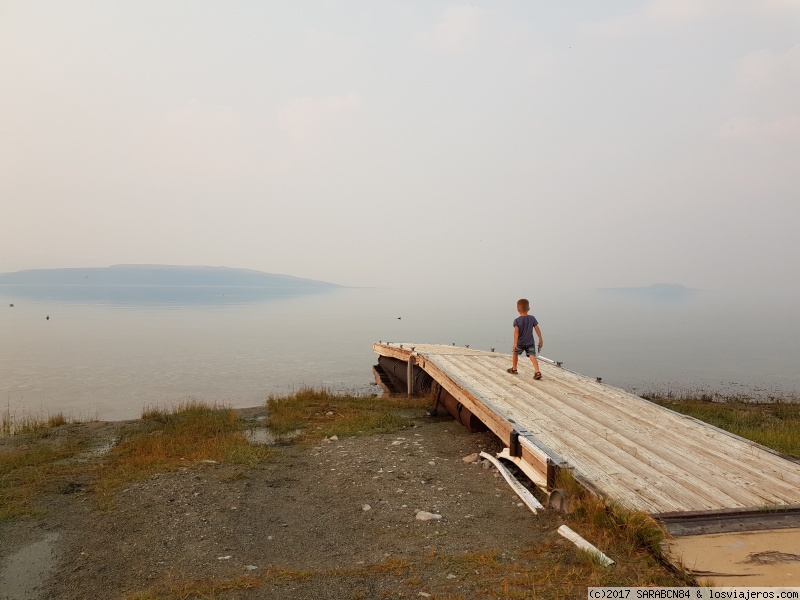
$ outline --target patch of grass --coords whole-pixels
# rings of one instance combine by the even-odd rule
[[[556,486],[565,490],[570,501],[570,512],[567,516],[568,525],[618,564],[612,569],[599,565],[591,554],[581,553],[585,562],[596,572],[594,577],[603,578],[630,570],[638,583],[625,583],[626,579],[612,578],[619,583],[601,585],[647,585],[646,580],[658,581],[672,580],[674,585],[684,586],[697,584],[693,578],[685,572],[674,570],[663,553],[662,546],[667,534],[652,517],[643,512],[631,510],[614,503],[610,503],[586,490],[572,475],[571,471],[563,470],[558,473]]]
[[[644,512],[631,510],[614,503],[609,503],[605,500],[590,493],[576,481],[570,470],[561,470],[558,474],[556,487],[566,490],[570,505],[569,520],[581,534],[603,551],[608,550],[618,556],[631,557],[643,551],[659,557],[665,533],[655,520]]]
[[[236,578],[223,580],[201,579],[190,579],[182,575],[175,575],[168,573],[164,581],[158,585],[146,591],[127,596],[128,600],[215,600],[222,593],[238,590],[252,589],[258,586],[258,581],[255,577],[241,576]]]
[[[169,410],[150,408],[143,413],[141,422],[121,432],[119,443],[110,451],[99,468],[98,479],[95,487],[103,507],[110,507],[111,497],[118,486],[124,482],[141,478],[156,472],[166,472],[200,461],[207,461],[254,466],[270,458],[272,454],[270,450],[263,447],[250,444],[244,433],[246,426],[231,409],[194,402],[189,402]]]
[[[292,569],[281,567],[270,567],[266,572],[264,579],[271,581],[292,581],[299,582],[311,580],[317,575],[321,573],[309,570]]]
[[[688,398],[673,400],[661,397],[649,397],[648,400],[676,411],[696,418],[735,434],[791,456],[800,457],[800,402],[773,402],[769,403],[736,401],[719,402],[704,398]]]
[[[0,414],[0,437],[7,437],[38,432],[60,426],[66,424],[68,420],[61,411],[57,413],[46,417],[25,412],[19,417],[12,413],[8,407]]]
[[[76,455],[85,449],[85,444],[82,440],[68,439],[58,443],[23,445],[0,452],[0,523],[16,517],[34,515],[36,511],[33,505],[36,495],[42,492],[55,477],[68,475],[71,467],[59,463]]]
[[[382,562],[372,565],[347,569],[332,569],[316,571],[278,567],[270,567],[260,574],[253,576],[244,576],[223,580],[201,579],[189,579],[184,576],[178,576],[168,573],[164,581],[153,588],[127,596],[127,600],[213,600],[219,597],[228,597],[226,592],[251,589],[259,587],[261,583],[279,584],[284,583],[302,583],[318,578],[353,579],[354,582],[361,582],[366,577],[373,575],[384,575],[392,577],[399,577],[407,573],[411,564],[404,558],[389,558]]]
[[[650,585],[683,586],[685,582],[655,561],[640,553],[632,557],[614,556],[617,564],[611,568],[602,566],[589,554],[576,548],[570,543],[554,536],[539,543],[530,545],[518,551],[515,558],[504,557],[498,550],[488,550],[457,555],[438,554],[431,559],[434,570],[454,575],[454,581],[475,590],[465,597],[494,598],[568,598],[584,596],[588,586],[646,586]],[[435,598],[460,598],[465,596],[441,594],[436,594]]]
[[[301,430],[299,441],[312,442],[335,435],[340,437],[376,433],[392,432],[409,426],[409,419],[401,413],[411,408],[421,409],[429,405],[430,400],[426,398],[400,399],[384,396],[366,396],[334,394],[328,391],[307,388],[287,397],[270,397],[267,404],[269,412],[267,425],[279,437]]]
[[[645,565],[640,557],[630,561],[620,560],[615,568],[600,567],[584,552],[555,536],[522,549],[515,549],[507,555],[495,548],[458,554],[441,553],[433,550],[413,558],[394,556],[374,564],[343,568],[312,570],[281,567],[270,567],[255,577],[262,586],[290,586],[294,593],[304,597],[303,590],[337,589],[350,588],[354,598],[373,598],[375,590],[381,590],[386,597],[415,597],[421,589],[432,594],[432,598],[453,600],[468,599],[531,599],[584,597],[588,586],[646,586],[650,585],[683,586],[687,583],[659,565]],[[137,596],[134,600],[151,600],[146,596]]]

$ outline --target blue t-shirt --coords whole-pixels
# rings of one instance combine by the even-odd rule
[[[534,329],[539,323],[533,315],[518,316],[514,321],[514,327],[519,328],[519,334],[517,344],[520,347],[531,346],[535,344],[534,335]]]

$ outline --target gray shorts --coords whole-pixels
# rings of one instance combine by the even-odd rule
[[[527,346],[518,346],[513,350],[517,355],[521,355],[524,351],[529,358],[531,355],[536,356],[536,344]]]

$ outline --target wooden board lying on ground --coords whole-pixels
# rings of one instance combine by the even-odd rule
[[[614,387],[541,361],[542,380],[535,382],[530,361],[523,356],[519,362],[519,375],[508,374],[506,370],[511,364],[511,355],[441,345],[378,343],[372,347],[377,354],[408,360],[413,350],[415,362],[508,444],[512,430],[519,432],[524,460],[548,462],[572,467],[579,478],[591,488],[626,507],[661,516],[679,513],[800,506],[800,464],[761,446],[701,422],[666,409]]]

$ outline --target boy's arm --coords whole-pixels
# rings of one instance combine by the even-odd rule
[[[518,326],[514,326],[514,337],[512,351],[516,350],[518,341],[519,333],[519,328]]]
[[[540,351],[543,345],[543,340],[542,335],[540,329],[538,325],[537,324],[534,328],[538,336],[539,342],[538,344],[538,348]]]

